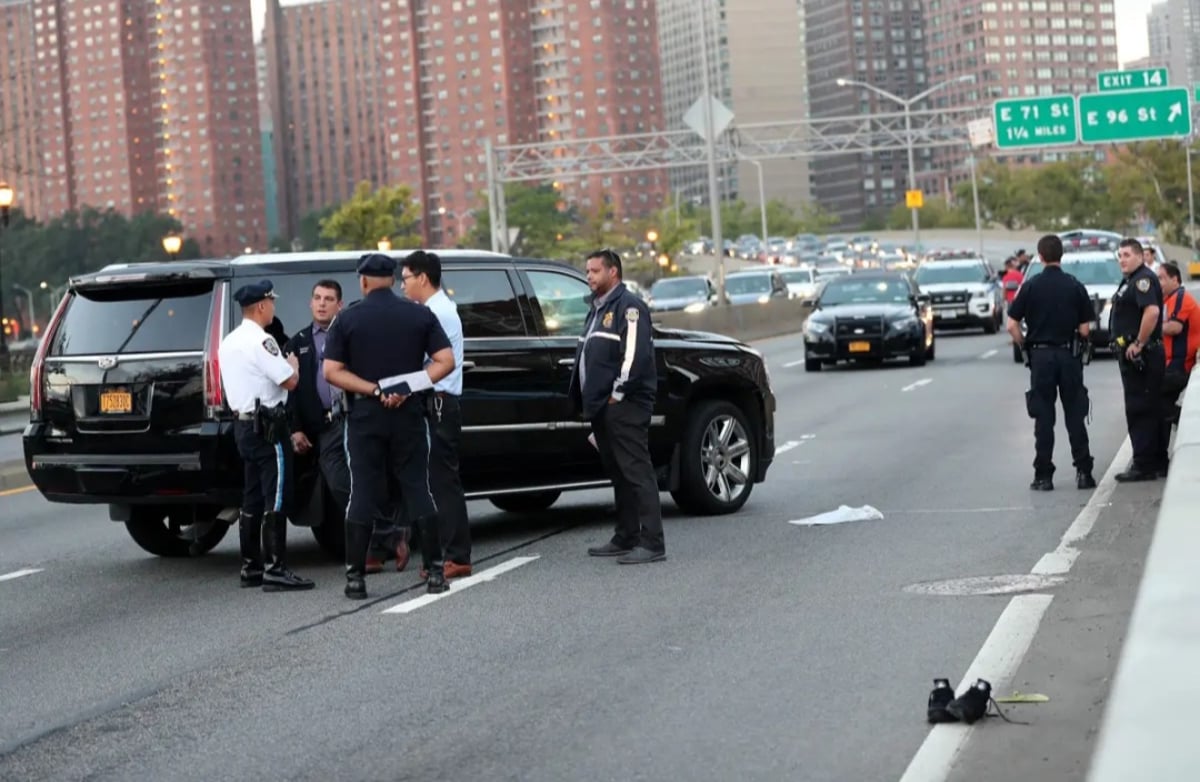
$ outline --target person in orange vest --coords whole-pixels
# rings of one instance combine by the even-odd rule
[[[1163,318],[1163,332],[1166,368],[1163,384],[1163,426],[1162,447],[1166,448],[1170,440],[1171,428],[1179,419],[1178,399],[1186,386],[1200,349],[1200,304],[1183,288],[1181,271],[1175,262],[1169,261],[1160,265],[1157,272],[1164,295]],[[1162,463],[1167,464],[1166,454],[1162,454]]]

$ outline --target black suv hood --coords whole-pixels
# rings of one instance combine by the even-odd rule
[[[857,304],[838,305],[818,308],[809,316],[813,320],[819,322],[839,317],[895,317],[913,314],[913,306],[906,303],[863,303]]]
[[[655,338],[676,339],[689,342],[730,345],[746,345],[743,341],[724,335],[709,332],[663,327],[654,325]]]

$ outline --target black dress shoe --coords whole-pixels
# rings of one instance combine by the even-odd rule
[[[1097,484],[1091,472],[1081,470],[1077,472],[1077,488],[1081,490],[1095,489]]]
[[[1053,487],[1052,478],[1035,478],[1030,485],[1030,489],[1036,491],[1052,491]]]
[[[952,715],[947,711],[947,707],[955,698],[955,693],[951,687],[948,679],[934,679],[934,689],[929,694],[927,705],[927,720],[930,724],[956,722],[957,718]]]
[[[620,546],[612,542],[599,546],[591,547],[587,550],[588,556],[599,557],[618,557],[628,554],[633,550],[632,547]]]
[[[1136,467],[1131,468],[1115,476],[1116,481],[1124,483],[1127,482],[1140,482],[1156,480],[1159,476],[1157,471],[1146,470]]]
[[[666,557],[665,552],[655,552],[639,546],[617,559],[618,564],[626,565],[651,563],[665,561]]]

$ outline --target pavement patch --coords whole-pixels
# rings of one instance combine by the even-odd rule
[[[1063,576],[1027,574],[980,576],[918,583],[904,587],[904,591],[910,593],[937,596],[965,596],[998,595],[1040,591],[1044,589],[1060,585],[1065,580]]]
[[[453,595],[478,584],[494,580],[501,575],[538,559],[541,555],[531,555],[513,558],[488,569],[476,573],[469,577],[452,581],[449,590],[436,594],[428,594],[409,600],[387,609],[381,612],[387,614],[405,614]]]

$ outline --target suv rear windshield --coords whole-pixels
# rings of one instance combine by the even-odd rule
[[[161,287],[125,286],[76,290],[49,347],[48,355],[57,356],[192,351],[203,350],[212,296],[212,280],[180,286]]]

